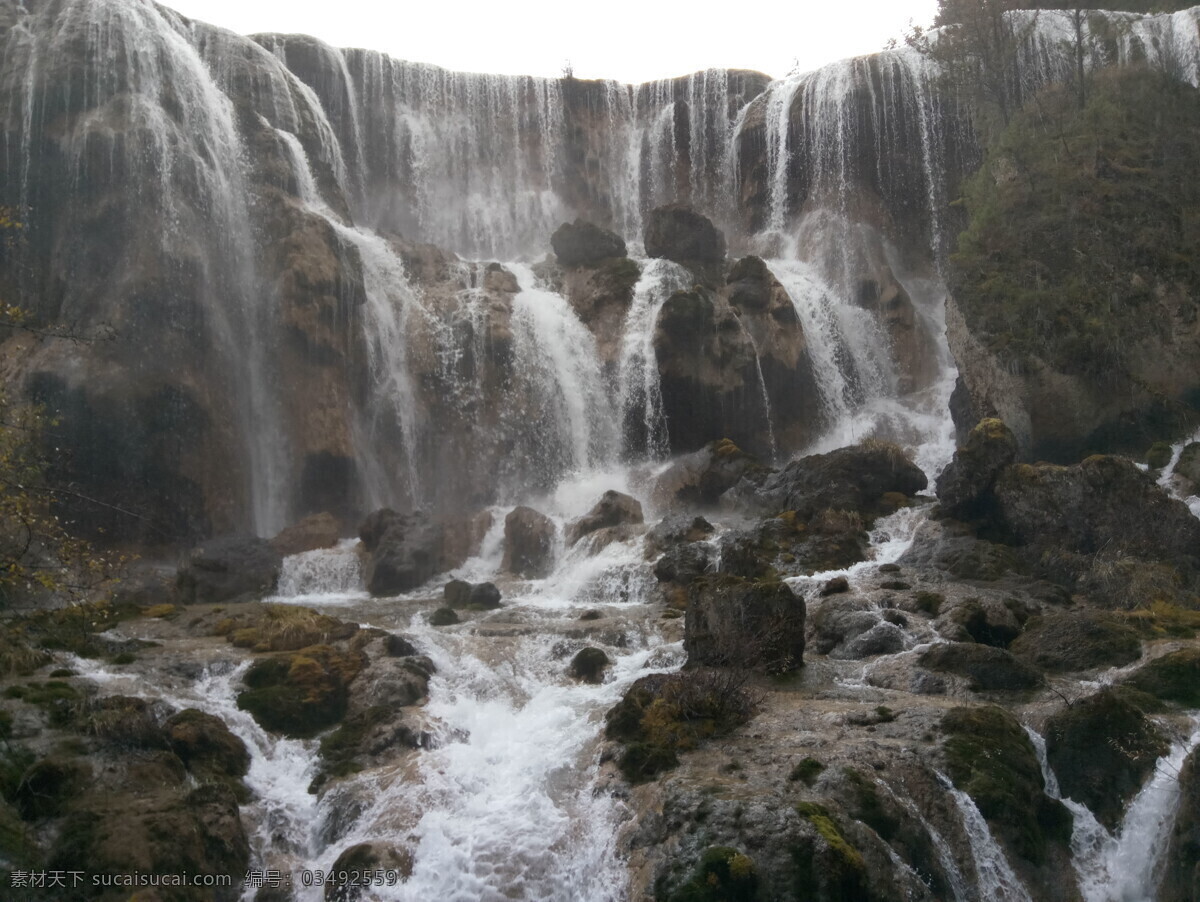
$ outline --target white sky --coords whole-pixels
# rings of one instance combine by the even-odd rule
[[[560,75],[568,59],[576,76],[636,82],[681,75],[708,67],[757,69],[777,78],[784,75],[797,63],[805,71],[837,59],[874,52],[890,38],[899,36],[910,19],[923,26],[931,23],[937,0],[770,0],[703,5],[685,0],[668,3],[657,0],[490,0],[419,0],[415,2],[372,0],[165,0],[165,4],[188,16],[245,34],[273,31],[311,34],[335,46],[372,48],[406,60],[433,63],[449,69],[504,74]]]

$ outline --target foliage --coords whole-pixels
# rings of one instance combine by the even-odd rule
[[[965,201],[971,220],[951,261],[951,288],[974,332],[995,353],[1019,370],[1035,357],[1066,373],[1101,376],[1124,372],[1137,341],[1157,336],[1168,320],[1154,308],[1163,295],[1200,295],[1200,260],[1193,251],[1200,241],[1200,186],[1193,177],[1196,148],[1200,142],[1200,93],[1151,71],[1123,69],[1101,73],[1083,111],[1076,109],[1066,91],[1053,88],[1016,116],[991,149],[981,170],[966,184]]]
[[[753,860],[735,849],[727,847],[712,847],[704,852],[692,878],[668,897],[668,902],[751,902],[756,898],[758,879]]]

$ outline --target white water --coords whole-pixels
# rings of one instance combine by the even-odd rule
[[[972,849],[977,879],[976,883],[980,899],[998,902],[1032,902],[1030,895],[1013,870],[1002,850],[992,836],[986,821],[969,795],[956,788],[948,778],[939,773],[938,778],[953,800],[960,814],[964,831]]]

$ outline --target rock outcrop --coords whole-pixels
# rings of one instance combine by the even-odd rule
[[[192,550],[187,563],[178,572],[176,583],[177,596],[183,604],[233,603],[259,599],[274,592],[278,579],[283,557],[266,540],[251,536],[233,535],[212,540]]]

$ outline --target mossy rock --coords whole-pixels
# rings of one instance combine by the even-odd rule
[[[818,760],[812,757],[805,757],[794,766],[788,778],[792,782],[799,781],[808,786],[813,786],[820,774],[826,770],[826,766]]]
[[[1123,666],[1141,657],[1141,643],[1135,630],[1114,616],[1092,611],[1067,611],[1050,613],[1027,621],[1023,632],[1010,647],[1014,655],[1032,665],[1047,671],[1059,673],[1073,672],[1099,667]]]
[[[295,654],[260,659],[253,664],[244,677],[246,689],[237,696],[238,708],[249,712],[264,729],[298,738],[310,737],[335,724],[345,716],[347,705],[347,688],[362,667],[361,657],[354,653],[343,653],[327,646],[316,646]]]
[[[934,645],[922,653],[918,659],[919,665],[931,670],[950,673],[967,678],[973,691],[1026,691],[1041,687],[1045,683],[1042,674],[1003,649],[972,643],[951,642]]]
[[[823,805],[810,802],[803,802],[796,806],[797,813],[815,828],[816,838],[799,841],[791,850],[796,898],[803,899],[837,900],[843,902],[858,900],[866,901],[875,898],[868,893],[866,864],[860,851],[846,839],[836,819]]]
[[[168,747],[166,736],[159,722],[161,705],[141,698],[126,696],[110,696],[91,700],[79,706],[73,724],[79,731],[93,736],[110,747],[125,750],[162,750]]]
[[[890,842],[895,838],[901,827],[901,820],[892,802],[884,800],[874,780],[854,768],[844,768],[843,775],[850,789],[853,803],[849,809],[850,814],[857,820],[869,826],[885,841]]]
[[[357,624],[346,622],[300,606],[280,604],[265,604],[236,614],[219,622],[216,629],[217,634],[226,636],[229,642],[237,647],[252,649],[257,652],[298,651],[308,647],[351,638],[358,630]]]
[[[71,802],[88,787],[92,776],[92,768],[85,760],[52,756],[38,761],[30,766],[22,775],[14,791],[12,801],[23,819],[34,820],[62,815]]]
[[[330,870],[331,874],[363,875],[377,871],[394,871],[402,881],[412,876],[414,864],[413,855],[408,849],[375,842],[356,844],[345,849],[338,857]],[[326,902],[354,902],[368,895],[369,887],[361,880],[342,883],[332,882],[326,885],[324,896]]]
[[[428,621],[431,626],[439,627],[458,624],[461,621],[458,615],[451,607],[443,607],[435,610],[429,615]]]
[[[1119,824],[1126,805],[1153,770],[1156,760],[1168,751],[1169,743],[1160,730],[1126,694],[1109,688],[1073,704],[1049,719],[1046,726],[1047,758],[1058,777],[1063,796],[1086,804],[1101,823],[1112,830]]]
[[[593,647],[586,647],[578,652],[572,659],[569,669],[570,676],[577,680],[590,683],[600,683],[603,679],[605,669],[612,664],[604,650]]]
[[[691,879],[667,896],[667,902],[754,902],[758,889],[758,878],[753,860],[735,849],[727,847],[711,847],[704,852]]]
[[[1146,454],[1146,463],[1151,469],[1159,470],[1167,466],[1170,462],[1173,452],[1171,445],[1166,442],[1159,441],[1152,444]]]
[[[193,774],[203,777],[239,779],[247,774],[250,762],[250,756],[242,740],[231,732],[221,718],[190,708],[169,717],[163,726],[170,747]]]
[[[1125,680],[1123,685],[1142,691],[1162,700],[1175,703],[1189,709],[1200,708],[1200,648],[1186,648],[1166,654],[1147,663]]]
[[[1028,736],[1012,714],[994,705],[977,708],[959,707],[947,712],[941,725],[947,737],[943,745],[948,775],[956,787],[971,796],[982,814],[1011,850],[1027,861],[1039,866],[1046,861],[1048,843],[1066,847],[1071,837],[1072,816],[1062,803],[1048,798],[1044,793],[1044,783],[1036,753]]]

